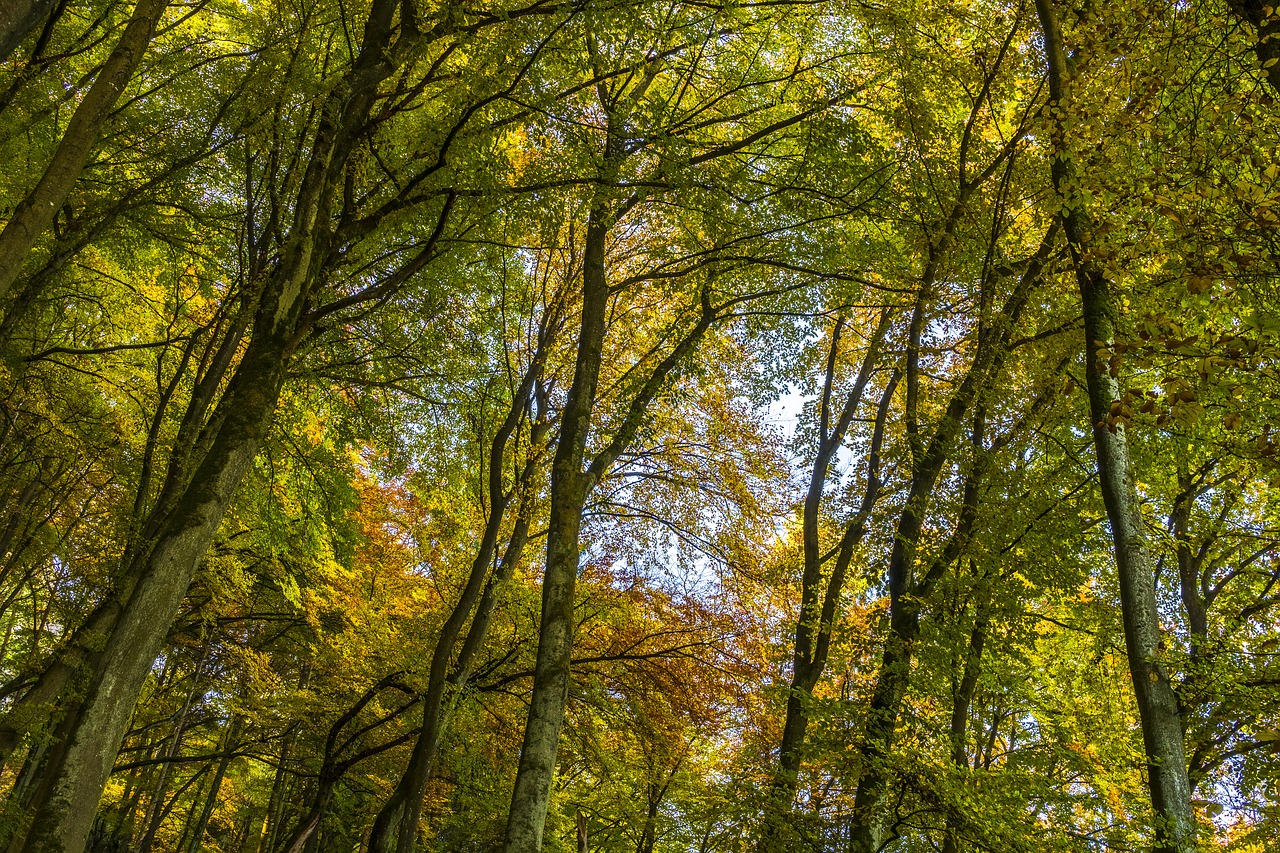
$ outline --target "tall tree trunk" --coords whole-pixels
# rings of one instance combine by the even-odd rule
[[[226,772],[236,749],[243,720],[241,716],[234,716],[223,742],[222,756],[220,758],[198,818],[191,829],[191,833],[187,848],[187,853],[198,853],[202,846],[204,833],[214,810]]]
[[[708,286],[700,290],[698,320],[657,365],[632,398],[614,434],[584,468],[602,356],[610,292],[606,272],[606,244],[610,228],[629,203],[610,213],[606,201],[598,196],[588,217],[583,254],[583,297],[574,376],[561,417],[561,429],[552,466],[551,493],[538,648],[533,687],[504,843],[505,853],[540,853],[569,685],[574,625],[573,608],[580,553],[579,535],[585,503],[593,488],[636,438],[653,400],[680,368],[727,305],[713,306]],[[601,186],[609,186],[625,153],[625,145],[610,117]]]
[[[210,442],[187,485],[128,574],[136,578],[96,663],[84,702],[70,719],[69,736],[59,743],[37,801],[23,853],[82,853],[93,815],[145,677],[178,610],[190,582],[268,428],[282,389],[289,355],[297,345],[302,314],[326,257],[334,187],[339,186],[348,157],[375,99],[378,86],[404,62],[421,38],[416,30],[401,37],[390,52],[396,4],[393,0],[374,0],[366,22],[363,44],[354,64],[327,96],[322,108],[278,267],[268,278],[257,303],[251,340],[210,420]]]
[[[529,508],[523,496],[511,538],[492,579],[485,585],[511,496],[504,483],[503,472],[507,446],[528,406],[540,373],[547,337],[544,331],[538,349],[512,399],[510,410],[491,441],[489,459],[489,516],[464,589],[441,630],[432,654],[427,687],[423,695],[423,724],[404,774],[374,821],[369,840],[370,853],[413,853],[421,810],[435,755],[448,718],[447,703],[468,683],[472,660],[487,632],[497,591],[519,561],[527,538]],[[530,450],[531,462],[517,486],[525,497],[528,493],[534,455],[546,429],[546,422],[535,424]],[[472,623],[455,663],[453,653],[467,619]]]
[[[285,769],[297,731],[296,727],[291,727],[284,738],[264,821],[263,838],[257,853],[274,853],[277,839],[280,834],[280,828],[284,822],[287,797],[288,780]],[[309,671],[305,671],[301,680],[300,687],[305,687],[309,676]]]
[[[149,853],[164,816],[162,807],[171,763],[180,751],[189,711],[196,698],[201,679],[203,667],[211,646],[211,640],[206,639],[192,677],[192,683],[184,699],[183,705],[179,712],[171,738],[159,767],[149,809],[149,813],[144,834],[138,845],[138,853]]]
[[[1064,209],[1061,216],[1076,271],[1084,317],[1086,377],[1100,485],[1114,543],[1128,661],[1140,719],[1147,760],[1148,782],[1155,816],[1154,849],[1159,853],[1186,853],[1195,849],[1196,828],[1177,695],[1161,657],[1159,617],[1156,606],[1155,574],[1149,553],[1123,419],[1113,416],[1112,407],[1120,398],[1120,386],[1102,352],[1114,348],[1116,309],[1105,272],[1083,247],[1094,227],[1079,190],[1079,181],[1063,127],[1063,111],[1070,108],[1069,82],[1061,34],[1052,0],[1035,0],[1043,33],[1054,117],[1052,176]]]
[[[583,296],[574,377],[562,415],[560,433],[552,465],[551,500],[538,646],[533,687],[505,838],[505,853],[540,853],[569,685],[574,626],[573,609],[579,562],[579,536],[584,505],[596,477],[582,468],[594,407],[605,333],[609,290],[606,275],[605,254],[608,225],[603,204],[598,203],[589,214],[584,247]]]
[[[217,423],[205,417],[215,400],[252,316],[258,295],[256,290],[241,295],[241,306],[231,312],[228,331],[219,339],[212,340],[182,419],[168,459],[164,481],[149,511],[143,517],[144,489],[140,487],[135,502],[135,525],[139,532],[126,546],[121,561],[123,568],[115,590],[78,625],[28,687],[0,717],[0,764],[14,750],[21,738],[59,714],[76,714],[84,692],[68,689],[74,677],[96,667],[104,638],[114,628],[122,607],[138,578],[132,569],[142,562],[143,553],[155,540],[169,514],[190,484],[190,470],[200,459],[202,432],[206,443],[218,434]],[[148,457],[155,448],[148,444]]]
[[[970,709],[981,671],[982,656],[989,626],[991,605],[989,587],[984,579],[978,585],[975,621],[971,631],[961,679],[956,687],[949,730],[952,762],[958,770],[968,771],[970,766],[966,747]],[[948,815],[942,853],[958,853],[957,822],[953,815]]]
[[[138,574],[138,580],[97,662],[92,683],[66,740],[59,744],[46,774],[47,786],[40,797],[24,849],[30,853],[81,853],[94,810],[110,771],[141,687],[183,599],[196,567],[212,539],[238,485],[254,459],[278,400],[284,377],[285,341],[265,336],[251,344],[219,407],[227,410],[217,440],[195,473],[191,486],[157,538]]]
[[[1005,345],[1051,252],[1057,229],[1051,228],[997,314],[990,322],[980,317],[977,349],[974,360],[925,447],[923,443],[913,455],[912,477],[905,504],[898,521],[887,570],[890,594],[889,629],[863,735],[861,775],[858,780],[850,822],[850,853],[877,853],[887,834],[884,812],[891,778],[890,763],[902,702],[909,686],[915,643],[918,638],[923,605],[948,567],[962,554],[969,541],[976,514],[979,487],[991,457],[975,445],[972,466],[964,484],[962,504],[954,532],[922,577],[916,578],[917,549],[936,483],[952,451],[953,443],[963,427],[967,411],[998,376],[1008,351]],[[980,408],[974,419],[974,436],[982,435],[983,421]],[[909,360],[905,370],[909,376],[913,368]]]
[[[123,33],[85,96],[76,108],[48,165],[38,183],[16,207],[0,235],[0,300],[4,299],[20,272],[28,253],[42,233],[49,227],[84,168],[113,107],[141,62],[159,19],[168,5],[168,0],[139,0]],[[0,49],[6,36],[7,27],[0,30]],[[17,21],[0,17],[16,26]],[[6,4],[14,0],[0,0]]]
[[[779,766],[772,784],[772,793],[756,850],[765,853],[777,847],[798,788],[801,756],[806,737],[812,693],[825,669],[838,603],[855,549],[865,535],[866,525],[883,486],[879,478],[880,455],[887,415],[899,379],[895,370],[881,395],[866,464],[867,474],[865,493],[855,516],[847,526],[835,553],[835,563],[828,576],[824,577],[820,549],[818,519],[830,462],[841,446],[879,356],[880,345],[889,325],[890,311],[884,310],[867,349],[855,383],[831,429],[829,400],[833,388],[840,324],[835,329],[822,393],[818,449],[803,510],[803,550],[802,601],[796,624],[791,682],[779,752]]]

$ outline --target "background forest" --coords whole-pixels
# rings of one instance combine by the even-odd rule
[[[960,851],[1280,851],[1280,511],[1270,489],[1280,488],[1280,34],[1280,15],[1257,0],[939,0],[933,4],[843,0],[494,0],[477,4],[390,0],[0,0],[0,845],[10,853],[263,853]]]

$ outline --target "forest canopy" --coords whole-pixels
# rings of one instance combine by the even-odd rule
[[[619,853],[1280,852],[1280,438],[1280,11],[1257,0],[940,0],[934,4],[821,0],[497,0],[476,4],[412,0],[0,0],[0,700],[0,846],[11,853],[397,853],[460,851]]]

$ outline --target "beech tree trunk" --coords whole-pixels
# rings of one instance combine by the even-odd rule
[[[283,342],[258,340],[251,345],[220,406],[227,410],[218,441],[196,472],[190,489],[157,539],[97,663],[90,689],[67,737],[59,746],[46,771],[46,781],[23,849],[29,853],[82,853],[96,805],[109,775],[141,687],[178,610],[197,565],[212,539],[233,495],[253,459],[273,413],[284,378]]]
[[[857,784],[850,822],[850,852],[877,853],[886,836],[885,808],[890,782],[890,761],[903,699],[909,686],[915,643],[918,637],[923,604],[947,568],[962,554],[972,532],[981,481],[990,456],[976,453],[964,486],[962,504],[955,531],[923,576],[916,579],[917,549],[934,488],[962,428],[968,410],[1000,372],[1007,350],[1004,343],[1026,306],[1028,298],[1050,254],[1057,230],[1051,228],[992,321],[980,320],[975,358],[926,445],[913,455],[912,477],[905,504],[899,518],[888,565],[890,597],[889,630],[865,726],[862,748],[863,769]],[[981,416],[975,418],[975,435],[980,435]],[[909,359],[906,369],[908,378],[914,368]]]
[[[37,796],[32,823],[23,847],[24,853],[82,853],[97,805],[142,686],[195,572],[264,436],[280,396],[290,354],[296,346],[300,320],[325,259],[333,195],[362,124],[375,99],[378,84],[404,62],[420,36],[411,33],[392,58],[388,53],[396,4],[388,0],[375,0],[367,19],[361,51],[351,69],[330,92],[323,106],[279,263],[258,297],[250,342],[208,423],[209,443],[192,476],[127,574],[134,579],[94,667],[84,702],[68,719]]]
[[[519,482],[522,498],[510,539],[498,567],[485,585],[511,496],[502,479],[507,446],[528,406],[541,370],[547,333],[544,328],[539,347],[514,395],[508,414],[492,438],[489,463],[489,516],[465,587],[444,625],[434,647],[423,704],[423,724],[405,771],[392,794],[375,819],[368,843],[370,853],[413,853],[421,809],[439,742],[447,723],[450,702],[469,680],[473,660],[487,633],[498,591],[508,578],[521,557],[527,539],[530,508],[526,505],[527,483],[533,471],[532,457]],[[542,421],[534,425],[531,446],[540,443],[548,425]],[[472,622],[455,662],[453,653],[468,617]]]
[[[113,108],[141,61],[160,17],[168,6],[168,0],[139,0],[123,33],[85,96],[76,108],[48,165],[38,183],[16,207],[0,235],[0,300],[4,299],[20,272],[27,255],[41,234],[49,227],[83,170]],[[3,62],[5,40],[16,36],[18,42],[26,34],[21,21],[8,18],[2,5],[27,6],[26,15],[40,15],[37,4],[24,0],[0,0],[0,56]],[[17,14],[22,15],[24,10],[15,8]],[[26,25],[27,29],[35,25],[34,21]]]
[[[174,729],[159,766],[143,835],[137,847],[137,853],[149,853],[154,843],[155,837],[163,821],[166,811],[163,807],[169,772],[172,762],[178,755],[182,746],[187,720],[191,707],[197,696],[201,681],[203,666],[213,641],[207,639],[201,653],[192,676],[192,683],[185,697],[183,705],[176,720]]]
[[[957,769],[964,771],[970,769],[966,746],[970,709],[982,666],[982,657],[989,627],[991,605],[987,583],[983,580],[978,587],[975,620],[971,631],[961,679],[955,690],[950,726],[951,758]],[[957,820],[952,815],[948,815],[942,851],[946,853],[959,853]]]
[[[1153,846],[1157,853],[1188,853],[1196,848],[1196,829],[1177,694],[1161,657],[1160,623],[1156,605],[1155,574],[1149,551],[1129,453],[1125,421],[1112,413],[1122,391],[1105,354],[1113,348],[1115,308],[1105,272],[1085,251],[1086,236],[1095,230],[1081,196],[1074,161],[1063,130],[1063,110],[1069,108],[1069,82],[1063,44],[1052,0],[1035,0],[1044,38],[1052,105],[1055,109],[1053,180],[1064,207],[1061,216],[1076,271],[1084,319],[1086,377],[1100,485],[1114,543],[1128,662],[1140,719],[1147,760],[1148,781],[1155,818]]]
[[[203,803],[199,817],[191,828],[190,838],[187,847],[187,853],[197,853],[203,845],[203,837],[215,807],[227,769],[235,753],[243,718],[236,716],[232,721],[223,742],[223,753],[220,758]]]
[[[837,607],[854,550],[865,535],[867,521],[883,487],[879,479],[880,454],[887,414],[899,379],[895,370],[879,401],[866,469],[866,488],[859,508],[843,533],[830,574],[824,577],[820,550],[818,518],[830,463],[843,441],[879,357],[881,341],[889,326],[890,311],[884,310],[851,391],[830,429],[830,405],[841,325],[835,328],[822,395],[819,431],[819,445],[804,506],[802,527],[804,564],[801,605],[796,624],[791,682],[779,752],[779,765],[757,847],[760,853],[767,853],[779,845],[798,786],[801,755],[806,736],[812,693],[825,669]]]
[[[505,838],[505,853],[540,853],[569,685],[574,628],[573,605],[579,562],[579,536],[584,505],[596,478],[582,467],[591,424],[604,341],[609,290],[606,276],[605,253],[608,226],[603,205],[597,204],[589,215],[584,246],[583,295],[574,377],[562,415],[560,433],[552,465],[551,498],[538,646],[533,687]]]

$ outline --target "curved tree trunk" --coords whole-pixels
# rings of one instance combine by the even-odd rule
[[[1000,372],[1008,351],[1005,345],[1052,250],[1057,229],[1051,228],[996,316],[979,324],[977,351],[974,360],[925,447],[916,453],[908,495],[897,525],[888,567],[890,595],[890,623],[880,668],[867,717],[861,750],[863,766],[856,789],[850,824],[850,849],[852,853],[877,853],[886,837],[885,809],[891,780],[890,763],[902,701],[909,687],[915,643],[919,635],[922,606],[948,567],[962,554],[972,532],[978,500],[978,489],[991,457],[977,452],[964,486],[962,504],[954,533],[922,577],[916,578],[917,549],[936,482],[946,464],[969,409]],[[982,416],[974,417],[974,436],[981,435]]]

